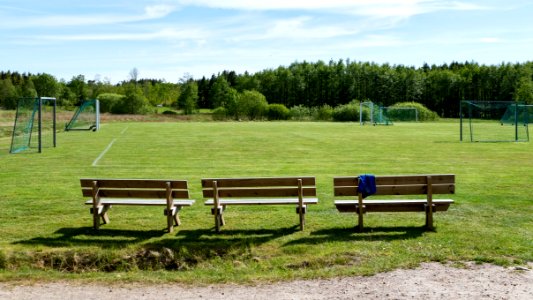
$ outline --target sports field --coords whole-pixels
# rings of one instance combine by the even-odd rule
[[[42,154],[32,153],[7,154],[9,143],[4,137],[0,144],[0,279],[27,278],[80,278],[126,280],[199,282],[242,282],[374,273],[401,267],[409,267],[425,261],[477,261],[501,264],[516,264],[533,260],[533,143],[481,143],[459,142],[458,120],[430,123],[399,123],[392,126],[361,126],[355,123],[305,122],[120,122],[103,124],[98,132],[62,132],[58,134],[58,148],[44,150]],[[333,204],[332,181],[333,176],[365,174],[385,175],[449,173],[456,175],[456,195],[443,195],[456,201],[448,212],[434,214],[436,232],[424,231],[424,213],[368,214],[365,218],[366,232],[355,233],[356,214],[339,214]],[[230,207],[225,214],[227,224],[219,235],[215,233],[210,208],[202,204],[200,181],[203,177],[245,177],[290,176],[295,175],[316,176],[319,204],[308,208],[306,231],[298,232],[298,218],[291,206]],[[103,226],[99,232],[92,231],[92,218],[81,194],[78,179],[88,177],[115,178],[187,179],[196,204],[181,211],[182,225],[173,233],[165,233],[165,218],[160,207],[115,207],[110,210],[111,223]]]

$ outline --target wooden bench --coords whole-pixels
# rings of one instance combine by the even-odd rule
[[[87,205],[92,205],[91,212],[93,215],[93,228],[99,229],[101,218],[104,224],[109,223],[108,211],[112,205],[155,206],[165,206],[164,214],[167,218],[167,227],[169,232],[173,232],[173,226],[181,224],[178,213],[183,206],[190,206],[196,201],[189,199],[188,185],[186,180],[159,180],[137,179],[80,179],[83,197],[90,197],[92,198],[84,203]]]
[[[295,205],[297,214],[300,216],[300,229],[304,231],[305,221],[305,215],[308,204],[317,204],[318,200],[316,197],[315,177],[271,177],[267,178],[209,178],[201,180],[203,191],[203,198],[209,198],[205,201],[205,205],[214,206],[211,210],[215,220],[215,228],[218,233],[221,227],[225,224],[223,213],[226,207],[230,205]]]
[[[414,200],[377,200],[363,199],[362,194],[357,191],[359,183],[359,176],[343,177],[336,177],[333,179],[334,189],[334,196],[339,197],[339,196],[358,197],[354,200],[335,200],[335,205],[340,212],[356,212],[358,216],[358,227],[359,231],[363,231],[363,214],[367,212],[417,212],[421,211],[426,213],[426,228],[432,230],[433,228],[433,213],[439,211],[446,211],[454,201],[450,199],[433,199],[433,194],[454,194],[455,190],[455,175],[418,175],[396,176],[375,176],[376,190],[375,195],[426,195],[426,199]]]

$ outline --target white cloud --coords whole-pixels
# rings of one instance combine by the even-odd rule
[[[407,18],[415,15],[443,10],[475,10],[484,9],[484,7],[476,4],[458,1],[430,0],[361,0],[357,1],[351,0],[332,0],[328,1],[320,0],[300,0],[296,1],[278,0],[229,0],[225,1],[213,0],[179,0],[176,2],[182,5],[201,6],[205,7],[226,9],[259,11],[272,10],[293,10],[316,11],[365,16],[372,17],[396,17]]]
[[[157,19],[165,17],[171,13],[175,10],[175,6],[165,5],[155,5],[151,6],[146,6],[145,9],[145,15],[140,18]]]
[[[138,41],[161,40],[171,40],[175,41],[184,40],[199,40],[200,44],[208,36],[207,32],[197,29],[178,30],[171,28],[166,28],[154,32],[144,33],[123,33],[101,34],[87,34],[65,35],[48,35],[33,37],[36,39],[48,41]]]
[[[143,13],[139,14],[133,14],[129,15],[125,14],[111,14],[107,13],[103,14],[69,15],[59,15],[37,16],[31,15],[27,17],[20,17],[15,18],[5,17],[0,27],[9,28],[53,27],[80,26],[87,26],[106,25],[144,21],[164,18],[176,10],[176,6],[164,5],[154,5],[144,7]]]
[[[262,40],[274,40],[278,39],[287,40],[287,39],[294,40],[326,39],[357,34],[361,31],[355,26],[349,26],[346,24],[319,24],[312,17],[306,16],[299,17],[267,21],[259,28],[253,28],[250,33],[239,34],[233,37],[227,39],[227,40],[236,42]]]

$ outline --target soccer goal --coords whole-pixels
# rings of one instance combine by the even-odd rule
[[[10,153],[18,153],[22,151],[34,149],[41,154],[43,148],[48,147],[56,147],[56,99],[49,97],[42,97],[38,98],[22,98],[18,100],[11,142]]]
[[[66,131],[77,130],[87,130],[98,131],[100,124],[100,117],[99,100],[94,99],[92,100],[86,100],[78,107],[70,121],[66,124],[65,129]]]
[[[529,107],[520,102],[506,101],[479,101],[463,100],[460,106],[460,140],[468,139],[472,142],[524,142],[529,141],[529,132],[528,128],[529,120]]]
[[[384,112],[387,118],[392,122],[392,121],[403,122],[418,122],[419,118],[418,109],[413,107],[401,107],[389,106],[391,107],[386,107],[384,108]]]
[[[392,121],[387,116],[386,110],[383,106],[377,105],[370,101],[360,102],[360,125],[364,125],[368,121],[374,125],[392,125]]]

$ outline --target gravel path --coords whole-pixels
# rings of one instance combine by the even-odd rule
[[[477,265],[469,262],[464,268],[457,268],[437,263],[424,263],[419,268],[410,270],[398,270],[367,277],[351,277],[321,280],[301,280],[271,284],[247,285],[214,285],[194,287],[177,284],[173,285],[116,284],[109,286],[98,284],[81,285],[80,283],[63,282],[39,283],[28,285],[17,283],[0,283],[0,299],[80,299],[89,298],[102,300],[135,299],[265,299],[273,300],[290,299],[529,299],[533,300],[533,266],[505,268],[486,264]]]

